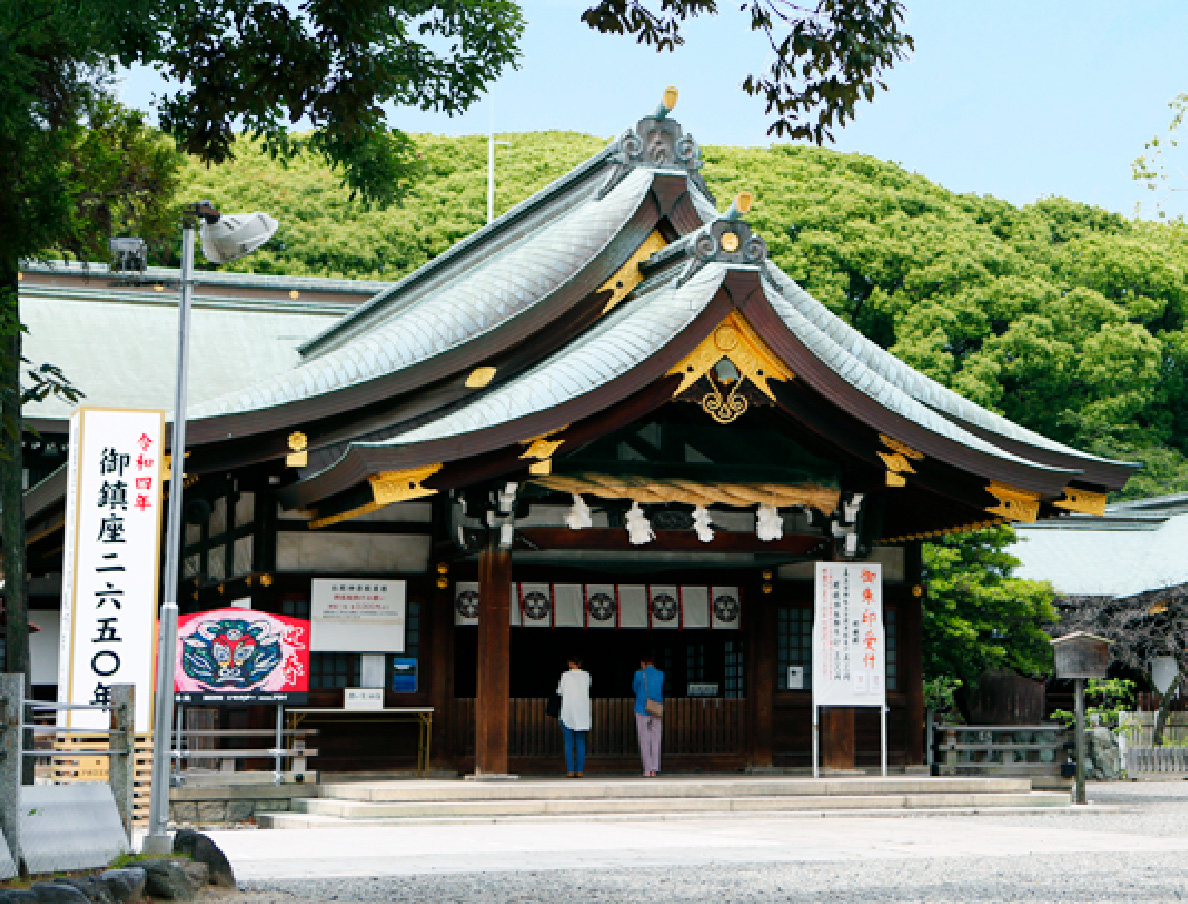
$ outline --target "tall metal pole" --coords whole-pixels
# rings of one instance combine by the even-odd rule
[[[494,221],[495,203],[495,136],[494,129],[495,121],[493,96],[489,99],[490,109],[490,120],[488,140],[487,206],[487,223],[489,224]]]
[[[1074,803],[1082,805],[1087,803],[1085,788],[1085,753],[1084,730],[1084,696],[1083,692],[1084,678],[1074,678],[1075,702],[1075,794]]]
[[[181,273],[174,415],[171,443],[170,489],[168,502],[163,603],[160,614],[149,823],[149,833],[144,842],[144,853],[162,857],[171,852],[171,841],[167,832],[171,756],[170,729],[172,722],[175,675],[175,657],[178,621],[177,593],[181,535],[181,526],[185,449],[188,358],[188,338],[193,277],[196,218],[188,212],[183,220]]]

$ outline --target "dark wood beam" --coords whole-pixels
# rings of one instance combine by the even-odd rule
[[[502,549],[492,543],[479,555],[479,609],[475,716],[476,736],[475,773],[481,775],[506,775],[508,770],[508,730],[510,687],[510,586],[512,579],[512,559],[510,550]]]
[[[645,545],[632,545],[624,528],[591,528],[580,530],[572,530],[566,527],[529,527],[517,530],[517,537],[528,548],[544,550],[572,550],[576,549],[638,551],[694,551],[719,552],[786,553],[793,556],[806,556],[825,547],[827,540],[819,534],[799,535],[786,535],[781,539],[768,542],[759,541],[753,532],[729,531],[717,530],[711,543],[700,542],[692,530],[655,530],[656,539]]]

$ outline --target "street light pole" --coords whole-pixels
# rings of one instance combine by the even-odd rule
[[[162,606],[159,623],[153,751],[150,792],[149,833],[144,842],[143,853],[162,857],[172,851],[171,839],[167,833],[171,750],[170,738],[174,701],[175,665],[178,612],[177,598],[179,559],[181,552],[181,529],[184,474],[189,331],[197,216],[193,206],[189,204],[183,214],[181,263],[174,414],[170,446],[171,453],[170,484],[167,514],[166,551]]]

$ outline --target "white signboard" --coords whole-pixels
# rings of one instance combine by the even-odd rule
[[[401,580],[361,579],[316,579],[312,580],[310,650],[315,651],[379,652],[402,652],[405,648],[406,604],[406,582]]]
[[[149,731],[152,727],[162,496],[160,480],[164,411],[83,408],[71,415],[67,487],[58,684],[59,701],[73,703],[108,703],[111,684],[135,684],[137,733]],[[107,728],[110,716],[105,712],[67,711],[59,714],[60,724],[86,728]]]
[[[380,688],[345,688],[344,699],[344,710],[382,710],[384,706],[384,690]]]
[[[814,706],[864,706],[885,705],[885,636],[883,620],[881,564],[875,563],[815,562],[814,600],[815,601],[812,660],[812,691]]]

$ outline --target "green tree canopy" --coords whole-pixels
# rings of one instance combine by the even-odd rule
[[[1046,677],[1051,671],[1052,655],[1050,639],[1042,627],[1056,622],[1053,591],[1048,584],[1012,578],[1011,572],[1020,562],[1004,550],[1016,538],[1012,527],[1003,525],[962,535],[953,535],[935,543],[923,545],[926,593],[923,605],[924,671],[925,680],[942,676],[959,678],[966,687],[974,685],[981,674],[990,669],[1008,669],[1025,676]]]

